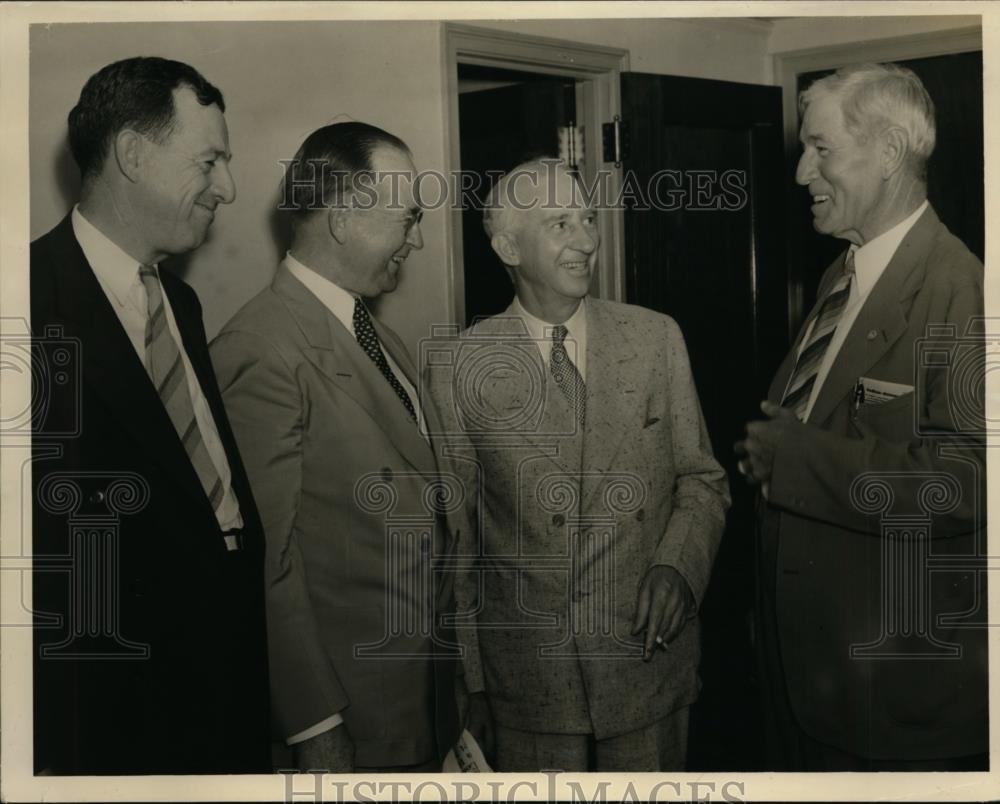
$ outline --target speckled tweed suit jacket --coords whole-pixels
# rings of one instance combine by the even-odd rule
[[[648,567],[661,563],[677,568],[700,603],[707,585],[729,502],[727,480],[711,450],[680,329],[672,319],[644,308],[589,298],[587,302],[587,389],[585,426],[578,428],[568,403],[545,368],[539,350],[513,311],[482,321],[427,356],[424,378],[444,417],[447,441],[466,487],[465,524],[458,549],[472,567],[457,579],[460,639],[466,649],[465,670],[468,689],[487,691],[497,722],[521,730],[556,733],[593,733],[599,740],[642,728],[697,699],[699,642],[697,619],[690,620],[678,638],[646,664],[641,659],[641,637],[630,636],[639,585]]]

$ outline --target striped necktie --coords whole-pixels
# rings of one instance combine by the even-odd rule
[[[148,316],[145,334],[146,365],[154,386],[189,457],[213,510],[217,509],[223,498],[224,490],[222,480],[206,449],[195,417],[184,366],[179,349],[169,330],[161,287],[155,267],[141,265],[139,274],[148,298]]]
[[[360,297],[356,297],[353,318],[355,336],[359,344],[386,379],[405,407],[411,419],[416,422],[416,415],[412,400],[390,367],[382,350],[369,313]]]
[[[839,322],[849,297],[851,282],[855,272],[854,257],[854,249],[848,252],[842,274],[827,296],[815,318],[808,342],[801,351],[797,360],[790,380],[782,400],[781,405],[792,410],[801,421],[805,421],[805,412],[825,354]]]
[[[557,325],[552,332],[553,341],[550,358],[550,372],[575,412],[578,424],[582,428],[585,422],[586,388],[582,377],[574,364],[570,359],[565,348],[564,341],[568,331],[564,325]]]

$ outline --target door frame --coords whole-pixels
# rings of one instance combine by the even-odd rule
[[[777,54],[773,58],[773,74],[782,88],[786,175],[794,176],[799,151],[798,132],[798,106],[797,87],[798,75],[863,62],[891,62],[979,51],[983,49],[982,26],[970,26],[951,30],[879,39],[866,42],[823,46]],[[801,245],[798,233],[792,232],[789,237],[788,269],[789,273],[788,306],[789,340],[793,339],[806,311],[801,270]]]
[[[458,64],[468,64],[573,78],[577,81],[577,118],[586,135],[585,149],[588,155],[601,153],[600,133],[602,124],[621,114],[620,74],[629,70],[628,50],[447,22],[443,24],[444,116],[446,170],[457,171],[460,167]],[[596,291],[601,298],[623,301],[625,297],[625,267],[624,214],[622,209],[607,209],[598,216],[601,239]],[[451,322],[461,324],[465,321],[464,257],[462,233],[462,210],[455,204],[446,218],[446,242],[450,243],[447,272]],[[621,185],[620,169],[591,157],[584,161],[584,178],[592,182],[598,166],[610,170],[609,196],[616,199]]]

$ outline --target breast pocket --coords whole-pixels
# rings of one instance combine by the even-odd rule
[[[917,408],[915,394],[911,392],[880,404],[866,404],[861,406],[856,413],[856,419],[864,432],[866,430],[884,439],[898,443],[911,441],[915,438],[918,431],[920,412]]]

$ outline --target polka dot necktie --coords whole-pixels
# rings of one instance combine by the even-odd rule
[[[851,283],[855,270],[853,249],[847,256],[842,274],[825,299],[817,315],[807,344],[800,353],[781,403],[783,407],[793,410],[801,421],[805,421],[805,412],[825,354],[839,322],[849,297]]]
[[[356,298],[353,316],[353,321],[355,336],[359,344],[386,379],[405,407],[411,419],[415,422],[416,416],[412,401],[408,394],[390,367],[382,350],[369,313],[361,298]]]
[[[553,341],[550,358],[550,371],[556,383],[567,399],[575,412],[578,424],[582,429],[585,419],[586,389],[582,377],[574,364],[569,358],[564,343],[568,330],[564,325],[558,325],[553,329],[552,334]]]

